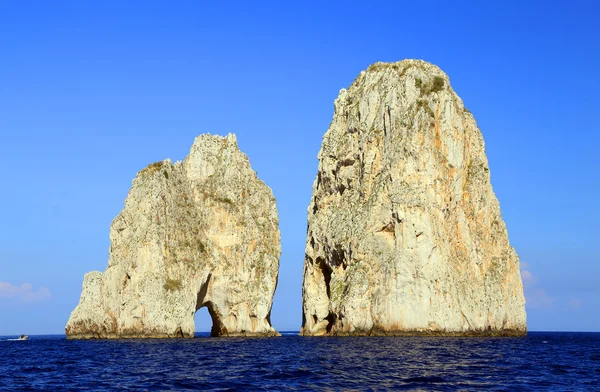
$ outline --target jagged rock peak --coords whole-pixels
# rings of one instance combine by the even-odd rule
[[[518,258],[509,241],[498,203],[491,186],[489,168],[482,136],[473,117],[452,89],[448,77],[437,67],[421,60],[405,60],[394,63],[375,63],[360,74],[348,89],[342,89],[335,101],[333,119],[323,139],[312,197],[308,210],[308,227],[305,256],[303,288],[303,335],[391,335],[414,334],[468,335],[519,335],[527,333],[523,291]]]
[[[207,306],[213,322],[211,334],[215,336],[269,336],[278,335],[269,322],[272,300],[277,282],[280,251],[280,237],[276,204],[271,189],[260,180],[252,169],[246,155],[239,150],[235,135],[230,134],[226,137],[201,135],[196,138],[185,161],[172,164],[169,159],[151,164],[136,174],[122,211],[113,221],[110,228],[110,246],[108,266],[105,272],[94,271],[85,275],[80,302],[72,313],[66,327],[67,337],[76,339],[99,338],[139,338],[194,337],[194,312]]]

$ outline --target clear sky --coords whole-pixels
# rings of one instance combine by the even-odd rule
[[[0,147],[1,169],[0,214],[0,335],[62,333],[70,313],[78,302],[84,273],[107,268],[109,224],[122,208],[134,175],[149,163],[166,158],[181,160],[186,156],[196,134],[234,134],[260,178],[274,190],[279,210],[283,249],[272,317],[275,329],[298,330],[301,323],[301,288],[307,208],[318,163],[316,157],[333,113],[333,102],[340,88],[348,87],[359,72],[374,62],[418,58],[437,64],[449,75],[453,87],[476,118],[486,141],[494,190],[498,196],[511,241],[522,260],[530,330],[600,331],[600,173],[598,148],[600,103],[600,7],[596,1],[408,2],[289,2],[128,1],[85,2],[0,0]],[[198,315],[198,331],[211,328],[207,316]]]

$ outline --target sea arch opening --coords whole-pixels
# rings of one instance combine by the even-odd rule
[[[210,336],[211,331],[213,323],[212,318],[209,312],[207,307],[202,307],[196,310],[194,317],[195,337],[205,337]]]

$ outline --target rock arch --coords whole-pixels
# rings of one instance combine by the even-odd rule
[[[235,135],[225,137],[202,135],[197,137],[185,161],[172,164],[170,160],[153,163],[138,173],[125,202],[125,207],[111,224],[109,262],[105,273],[94,271],[85,275],[80,302],[71,315],[66,327],[67,338],[194,337],[194,314],[201,307],[207,307],[213,320],[213,336],[278,335],[270,323],[269,316],[278,275],[280,240],[276,203],[270,188],[258,179],[247,158],[238,148]]]

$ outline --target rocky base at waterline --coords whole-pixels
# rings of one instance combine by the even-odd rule
[[[521,337],[527,334],[527,330],[477,330],[455,331],[433,330],[434,329],[424,330],[391,330],[373,329],[368,331],[356,329],[352,332],[336,330],[331,330],[325,333],[310,333],[304,330],[299,331],[301,336],[328,336],[345,337],[368,336],[413,337],[424,336],[433,337],[437,336],[442,337]]]
[[[525,302],[517,255],[510,245],[498,202],[491,187],[489,168],[482,136],[472,115],[452,89],[448,77],[438,67],[422,61],[407,60],[395,63],[376,63],[361,73],[348,90],[342,89],[335,103],[334,116],[319,153],[319,166],[308,211],[308,228],[304,270],[302,335],[393,335],[512,336],[526,334]]]
[[[66,334],[69,339],[115,338],[169,338],[194,336],[194,315],[199,308],[207,307],[213,322],[211,336],[278,336],[270,322],[271,305],[277,282],[280,251],[280,236],[276,203],[270,188],[258,179],[247,158],[238,148],[235,135],[225,137],[202,135],[196,138],[189,154],[184,161],[173,164],[168,160],[151,164],[136,175],[122,211],[111,223],[109,261],[105,272],[94,271],[85,275],[81,297],[66,326]]]

